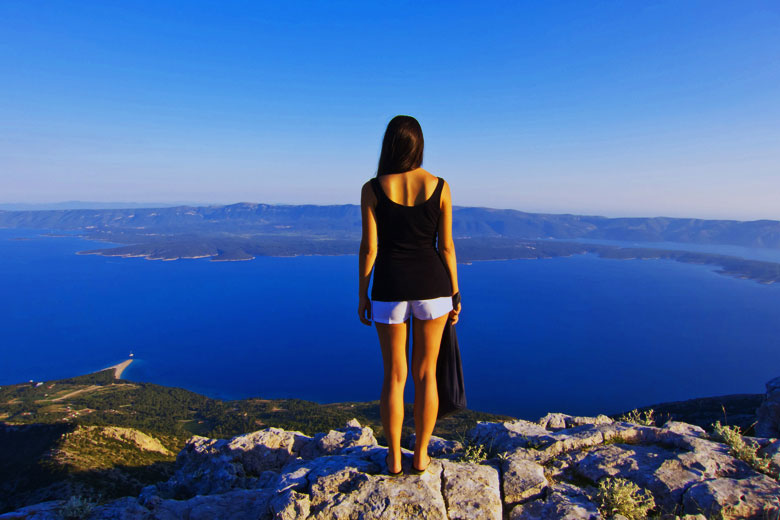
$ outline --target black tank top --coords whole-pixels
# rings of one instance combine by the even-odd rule
[[[437,185],[431,197],[423,203],[412,206],[399,205],[387,197],[377,178],[372,178],[371,183],[377,199],[376,214],[378,241],[378,251],[375,263],[371,299],[378,301],[398,301],[430,299],[452,295],[452,286],[449,273],[437,248],[437,233],[440,215],[440,201],[444,180],[439,177]]]

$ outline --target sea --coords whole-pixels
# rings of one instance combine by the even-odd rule
[[[379,400],[383,368],[376,330],[358,320],[358,256],[260,257],[250,261],[214,262],[202,258],[167,261],[74,254],[108,245],[71,236],[42,236],[60,231],[35,229],[0,229],[0,385],[57,379],[97,371],[134,356],[123,379],[181,387],[218,399],[267,398],[298,398],[322,403]],[[468,408],[534,420],[549,412],[588,415],[617,413],[657,403],[736,393],[764,393],[766,381],[780,375],[780,284],[765,284],[718,274],[716,266],[686,264],[670,260],[614,260],[589,254],[547,259],[491,261],[457,265],[463,310],[456,328],[461,351]],[[780,262],[780,250],[695,245],[700,250]],[[409,376],[405,400],[413,402],[413,382]]]

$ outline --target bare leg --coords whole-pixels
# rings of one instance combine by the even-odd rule
[[[407,373],[408,321],[401,324],[386,324],[375,322],[381,348],[384,365],[384,375],[380,401],[380,415],[385,435],[387,439],[389,455],[388,466],[390,471],[396,472],[401,470],[401,451],[400,444],[404,412],[403,396]]]
[[[419,320],[413,317],[413,338],[412,371],[415,388],[414,417],[415,421],[416,441],[413,463],[414,467],[421,469],[426,467],[430,460],[427,452],[428,444],[434,428],[438,412],[439,401],[436,380],[436,366],[444,328],[449,315],[430,320]]]

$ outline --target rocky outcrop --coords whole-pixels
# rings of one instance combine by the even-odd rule
[[[755,430],[757,435],[761,437],[780,437],[780,376],[766,383],[766,394],[763,402],[757,410],[757,421]]]
[[[78,429],[69,435],[78,435],[79,431],[96,432],[106,437],[133,443],[141,450],[155,452],[165,455],[173,455],[159,440],[138,430],[131,428],[108,426],[80,426]]]
[[[762,519],[780,516],[780,482],[732,456],[727,446],[711,439],[702,428],[672,420],[658,428],[611,420],[604,416],[581,418],[558,413],[546,415],[536,422],[517,420],[500,423],[482,422],[468,432],[464,444],[433,437],[429,452],[434,458],[423,475],[409,474],[412,451],[403,447],[405,475],[389,477],[384,460],[387,448],[377,444],[372,430],[353,419],[345,427],[310,437],[299,432],[268,428],[229,439],[191,438],[177,457],[177,471],[168,481],[144,488],[139,497],[127,497],[95,507],[83,517],[93,520],[114,519],[204,519],[211,518],[252,519],[504,519],[602,519],[597,490],[602,479],[618,477],[631,481],[654,495],[657,513],[664,518],[719,518]],[[50,502],[2,515],[0,519],[56,519],[63,503]],[[767,456],[778,456],[780,441],[774,438],[756,439]]]

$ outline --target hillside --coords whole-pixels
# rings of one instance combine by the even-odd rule
[[[288,235],[351,239],[360,238],[360,219],[359,206],[351,204],[326,206],[310,205],[275,205],[251,203],[238,203],[224,206],[184,206],[153,208],[45,210],[31,211],[0,211],[0,228],[15,228],[78,230],[97,237],[111,237],[124,244],[127,236],[135,237],[188,233],[201,235],[219,233],[269,235]],[[529,213],[516,210],[455,206],[453,210],[453,236],[462,238],[473,237],[535,239],[544,238],[569,239],[579,238],[653,242],[674,242],[704,244],[726,244],[756,247],[780,248],[780,221],[770,220],[744,221],[657,217],[647,218],[612,218],[582,215]]]
[[[91,496],[80,490],[63,499],[44,501],[0,516],[2,520],[54,520],[64,518],[99,520],[119,519],[228,518],[237,520],[280,519],[479,519],[502,520],[579,519],[586,520],[640,518],[697,520],[766,519],[780,515],[780,439],[759,438],[747,440],[762,456],[760,464],[729,447],[736,446],[728,433],[707,434],[702,428],[674,420],[655,426],[605,417],[577,417],[551,412],[537,421],[480,422],[466,433],[461,442],[433,436],[429,449],[431,463],[420,476],[410,472],[411,450],[402,447],[403,474],[390,477],[384,459],[388,449],[377,442],[372,429],[351,418],[344,427],[312,435],[270,427],[227,439],[192,436],[181,450],[166,477],[115,500]],[[413,447],[413,438],[402,444]]]
[[[138,492],[143,485],[167,476],[172,470],[175,457],[192,435],[228,437],[271,426],[300,431],[312,436],[319,431],[336,428],[355,417],[374,428],[383,441],[378,401],[322,404],[296,399],[267,399],[257,398],[232,401],[213,399],[187,390],[148,383],[139,383],[115,378],[113,368],[104,371],[61,380],[8,385],[0,388],[0,496],[0,512],[49,499],[67,497],[75,491],[91,496],[116,497]],[[467,410],[439,422],[435,434],[455,438],[481,420],[500,420],[510,417]],[[116,427],[128,428],[157,440],[165,450],[146,450],[135,440],[116,434]],[[407,403],[405,434],[413,433],[412,404]]]
[[[169,478],[175,470],[176,455],[193,435],[220,438],[242,435],[265,428],[281,428],[311,436],[324,431],[335,430],[353,418],[370,428],[378,442],[386,443],[380,422],[378,401],[322,404],[294,399],[268,399],[256,398],[233,401],[216,400],[184,389],[117,379],[112,368],[99,372],[61,380],[10,385],[0,388],[0,478],[3,501],[0,505],[0,512],[51,499],[64,499],[74,494],[107,499],[139,493],[143,486]],[[763,394],[700,399],[652,406],[657,421],[682,420],[710,429],[715,419],[740,425],[748,434]],[[515,418],[466,410],[437,422],[434,435],[450,441],[460,441],[482,421],[507,421]],[[413,433],[413,406],[407,402],[404,432],[405,439]]]

